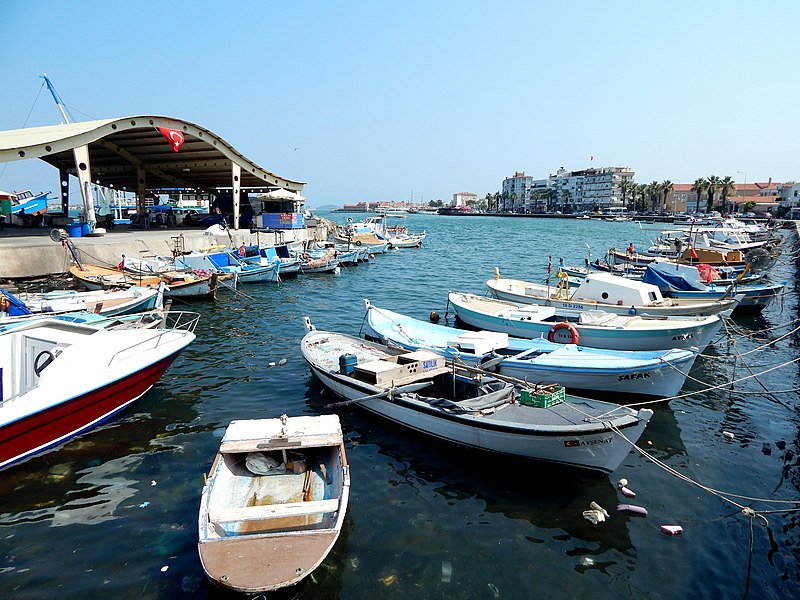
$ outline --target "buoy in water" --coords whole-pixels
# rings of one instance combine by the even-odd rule
[[[370,260],[371,259],[375,259],[375,254],[371,253],[369,255]]]
[[[429,318],[431,322],[437,322],[441,319],[439,315],[436,311],[432,311],[430,314]]]

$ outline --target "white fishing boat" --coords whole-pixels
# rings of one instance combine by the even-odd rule
[[[623,350],[663,350],[673,348],[696,348],[701,352],[722,327],[722,315],[729,316],[729,312],[701,317],[653,317],[620,315],[603,311],[572,311],[551,306],[522,305],[467,293],[449,292],[448,302],[460,320],[479,329],[503,332],[516,337],[533,338],[546,338],[553,342],[576,343],[590,347]]]
[[[336,415],[288,417],[284,414],[281,418],[233,421],[228,426],[202,491],[198,524],[199,535],[198,550],[203,569],[210,580],[226,588],[245,593],[261,593],[296,584],[309,575],[324,561],[340,534],[349,501],[350,478],[340,423]]]
[[[128,288],[93,291],[60,290],[37,293],[25,292],[14,294],[0,288],[0,320],[34,314],[55,314],[79,311],[87,311],[105,316],[125,315],[149,310],[162,308],[165,284],[154,287],[133,286]]]
[[[111,328],[57,319],[35,319],[0,332],[0,468],[4,468],[55,447],[105,421],[145,394],[158,380],[184,348],[196,338],[193,332],[197,322],[195,318],[179,329]]]
[[[494,376],[472,373],[429,351],[409,352],[341,334],[315,330],[306,317],[308,332],[301,342],[301,352],[314,373],[327,388],[345,400],[328,406],[332,407],[353,404],[402,426],[440,440],[478,450],[607,472],[615,470],[630,450],[630,444],[614,432],[621,431],[633,444],[639,438],[653,413],[646,409],[637,410],[595,400],[566,395],[562,386],[532,386],[515,391],[515,386]]]
[[[501,278],[499,269],[495,266],[493,278],[485,281],[491,295],[495,298],[521,304],[535,304],[580,311],[601,310],[611,313],[628,315],[681,316],[711,315],[734,309],[738,302],[730,295],[725,299],[704,298],[700,299],[665,299],[658,286],[608,273],[589,274],[577,285],[571,285],[566,270],[556,269],[556,282],[553,286],[513,279]]]
[[[681,389],[697,355],[693,350],[677,349],[661,351],[626,351],[592,348],[570,344],[553,343],[545,339],[526,339],[510,337],[504,333],[458,329],[420,320],[378,307],[365,300],[366,312],[364,321],[365,335],[369,339],[409,350],[430,350],[451,360],[488,371],[528,381],[558,383],[573,393],[619,397],[623,395],[642,397],[661,398],[676,396]]]

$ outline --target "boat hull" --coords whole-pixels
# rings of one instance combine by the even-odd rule
[[[622,352],[600,350],[572,345],[551,344],[542,340],[512,340],[514,352],[518,354],[543,345],[543,352],[536,352],[529,358],[515,358],[512,354],[492,367],[493,372],[529,381],[557,383],[576,393],[627,395],[633,397],[668,398],[678,394],[697,356],[693,351],[674,350],[643,357],[627,356]],[[479,368],[483,362],[498,355],[483,356],[455,348],[452,341],[465,331],[425,323],[394,313],[369,306],[364,324],[367,335],[383,343],[389,342],[407,350],[429,349],[451,359],[457,359],[468,365]]]
[[[527,286],[530,290],[535,285],[524,282],[514,282],[510,280],[487,280],[487,286],[492,297],[509,302],[521,304],[532,304],[553,306],[557,309],[579,311],[602,310],[609,313],[625,315],[668,316],[704,316],[716,314],[734,308],[737,304],[733,300],[719,301],[722,295],[703,297],[693,297],[685,298],[682,304],[658,306],[637,305],[633,306],[606,303],[588,300],[564,299],[556,297],[555,291],[548,297],[546,289],[540,293],[532,292],[528,294],[519,292]],[[682,296],[674,297],[683,299]]]
[[[350,478],[339,418],[334,415],[291,417],[284,415],[278,419],[241,420],[232,422],[227,429],[202,491],[198,516],[198,551],[203,569],[209,580],[223,587],[245,593],[266,592],[296,584],[309,575],[324,561],[340,535],[349,500]]]
[[[288,533],[278,536],[267,535],[247,538],[227,538],[199,541],[198,550],[203,568],[210,580],[223,587],[244,593],[257,593],[275,590],[296,584],[317,568],[333,547],[339,536],[339,530],[325,530],[311,533]],[[291,562],[285,559],[291,555]]]
[[[689,325],[674,322],[671,327],[655,329],[641,328],[603,327],[574,323],[580,344],[589,347],[622,350],[661,350],[673,348],[688,349],[695,347],[702,351],[711,341],[722,326],[722,319],[707,317],[703,321]],[[524,313],[512,314],[509,318],[488,314],[474,310],[466,305],[452,301],[455,294],[451,294],[451,304],[457,317],[465,323],[479,329],[506,333],[513,336],[527,338],[547,338],[558,321],[541,321],[530,320]]]
[[[136,372],[103,386],[6,425],[0,429],[0,470],[56,447],[110,418],[146,393],[159,379],[179,354],[181,350]]]
[[[559,434],[523,433],[511,427],[499,426],[493,429],[484,422],[469,423],[467,419],[455,417],[445,418],[428,413],[419,408],[412,408],[393,402],[377,399],[357,403],[366,411],[422,434],[477,450],[549,462],[608,473],[613,472],[627,455],[631,448],[630,444],[606,428],[596,432],[578,435],[571,433],[563,435]],[[327,388],[342,398],[353,399],[364,396],[366,392],[353,386],[342,376],[330,373],[311,364],[313,372]],[[629,439],[636,440],[641,436],[652,413],[648,411],[640,411],[643,417],[621,429]]]

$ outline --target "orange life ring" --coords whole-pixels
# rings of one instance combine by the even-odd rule
[[[561,322],[554,325],[548,333],[548,340],[551,342],[556,342],[555,335],[559,330],[565,329],[569,332],[571,337],[569,343],[577,344],[579,340],[579,334],[577,328],[572,324],[568,322]],[[564,343],[559,340],[559,343]]]

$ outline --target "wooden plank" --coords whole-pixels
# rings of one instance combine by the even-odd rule
[[[342,434],[331,434],[329,435],[321,435],[305,436],[301,438],[294,436],[286,438],[277,437],[269,439],[260,438],[248,439],[232,439],[228,441],[223,440],[220,446],[220,452],[225,453],[236,453],[282,449],[293,449],[319,447],[340,446],[342,439]]]
[[[339,499],[330,499],[320,501],[298,502],[274,505],[254,506],[238,508],[212,508],[209,512],[209,520],[216,523],[236,522],[269,519],[292,516],[334,512],[339,509]]]

